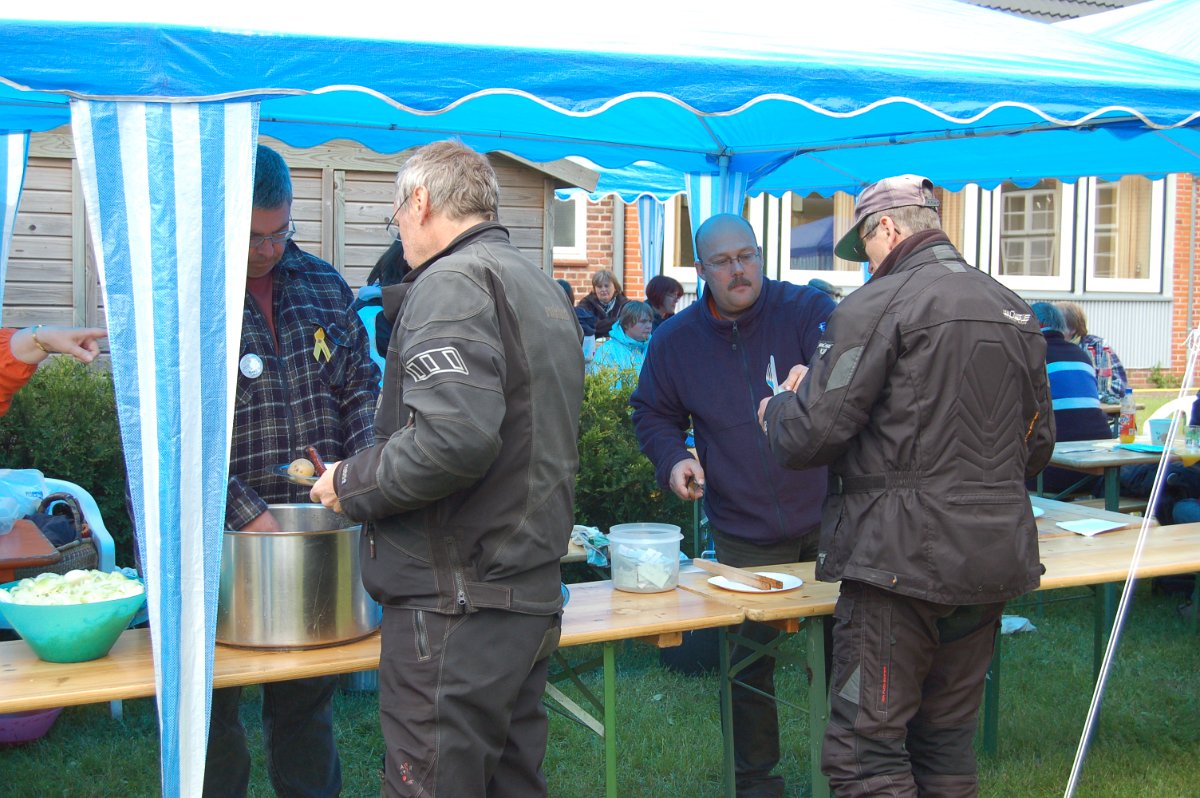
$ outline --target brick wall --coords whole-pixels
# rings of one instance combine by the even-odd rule
[[[609,269],[615,271],[625,293],[630,299],[644,299],[636,205],[627,205],[617,198],[610,197],[597,202],[587,202],[586,260],[568,260],[555,257],[554,277],[566,280],[573,286],[577,302],[591,291],[591,275],[599,269]],[[614,241],[613,222],[615,213],[622,213],[624,218],[624,241]],[[624,256],[623,275],[614,267],[614,253],[617,247],[622,247]]]
[[[1170,385],[1177,385],[1184,375],[1187,364],[1186,338],[1191,328],[1200,325],[1200,292],[1193,287],[1192,309],[1189,317],[1188,299],[1189,285],[1194,283],[1194,275],[1190,274],[1190,268],[1200,272],[1200,207],[1195,207],[1192,196],[1194,176],[1179,173],[1176,177],[1175,217],[1169,234],[1173,235],[1174,259],[1165,278],[1173,296],[1171,330],[1171,362],[1161,364],[1162,376],[1173,381]],[[1151,381],[1152,369],[1126,370],[1131,384],[1136,390],[1157,387]],[[1193,220],[1196,214],[1195,251],[1192,251]]]
[[[624,206],[625,226],[624,258],[625,278],[624,286],[626,295],[632,299],[645,300],[640,251],[640,229],[636,204],[626,205],[620,203]]]
[[[1200,208],[1195,207],[1193,201],[1193,184],[1196,178],[1191,175],[1181,174],[1176,176],[1176,210],[1174,222],[1174,262],[1171,277],[1172,283],[1173,305],[1171,339],[1172,343],[1172,360],[1169,367],[1163,363],[1163,370],[1181,378],[1187,365],[1186,338],[1190,328],[1200,323],[1200,291],[1195,291],[1193,275],[1189,274],[1190,267],[1200,270],[1200,229],[1195,230],[1196,250],[1192,251],[1193,221],[1200,228]],[[1194,292],[1190,319],[1188,305],[1189,282]]]

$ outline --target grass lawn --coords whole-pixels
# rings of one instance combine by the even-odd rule
[[[1155,595],[1147,582],[1139,585],[1078,795],[1089,798],[1174,797],[1200,795],[1200,671],[1195,664],[1200,645],[1195,626],[1177,611],[1181,599]],[[1062,795],[1090,698],[1092,635],[1090,590],[1078,589],[1050,592],[1042,609],[1026,598],[1009,609],[1034,621],[1036,632],[1005,637],[1000,751],[997,757],[981,759],[981,795],[1008,798]],[[618,748],[621,795],[630,798],[706,797],[719,795],[719,732],[715,678],[678,676],[660,667],[656,650],[632,643],[618,654]],[[67,708],[47,736],[32,745],[0,750],[0,793],[7,798],[153,796],[159,793],[156,715],[151,700],[126,701],[123,721],[111,720],[106,704]],[[336,700],[336,715],[345,781],[344,797],[378,796],[381,749],[374,693],[343,693]],[[574,722],[552,712],[546,770],[551,797],[592,798],[603,795],[603,749],[600,740]],[[791,796],[808,795],[807,721],[798,710],[784,707],[781,720],[785,756],[781,766]],[[250,796],[272,796],[262,761],[257,689],[247,689],[242,710],[255,758]],[[807,689],[801,670],[787,666],[777,677],[784,698],[803,706]],[[799,635],[792,644],[798,653],[803,642]],[[573,659],[586,652],[572,648]]]
[[[1135,397],[1138,403],[1145,405],[1145,409],[1138,411],[1139,433],[1141,428],[1141,424],[1156,410],[1167,402],[1179,396],[1179,389],[1155,389],[1135,390]]]

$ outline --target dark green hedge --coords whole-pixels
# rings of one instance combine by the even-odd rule
[[[86,489],[97,502],[106,527],[114,538],[118,566],[133,566],[132,526],[125,505],[125,466],[118,426],[111,374],[101,368],[85,366],[68,357],[56,357],[39,369],[29,383],[15,395],[10,411],[0,421],[0,465],[13,468],[36,468],[46,476],[71,481]]]
[[[599,528],[605,534],[613,524],[632,522],[661,522],[678,524],[684,533],[686,545],[690,540],[693,523],[693,505],[660,488],[655,479],[653,466],[640,451],[633,431],[629,399],[636,382],[636,374],[603,371],[586,377],[579,438],[580,468],[576,486],[575,507],[575,523]]]

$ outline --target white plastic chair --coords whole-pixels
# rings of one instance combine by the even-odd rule
[[[1170,418],[1180,413],[1183,417],[1179,424],[1181,428],[1188,424],[1195,397],[1191,396],[1183,396],[1168,401],[1156,410],[1142,423],[1142,435],[1148,438],[1150,437],[1150,419]],[[1182,438],[1181,431],[1178,436]]]
[[[92,538],[97,549],[98,559],[97,570],[110,572],[116,569],[115,558],[115,545],[112,536],[107,530],[97,504],[89,492],[76,484],[63,480],[46,477],[45,482],[47,495],[60,492],[69,494],[78,502],[80,509],[91,530]]]

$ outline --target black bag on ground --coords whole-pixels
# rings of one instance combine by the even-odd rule
[[[660,649],[660,662],[663,667],[671,671],[685,675],[694,676],[715,673],[719,666],[719,646],[718,629],[712,628],[683,633],[682,645]]]

